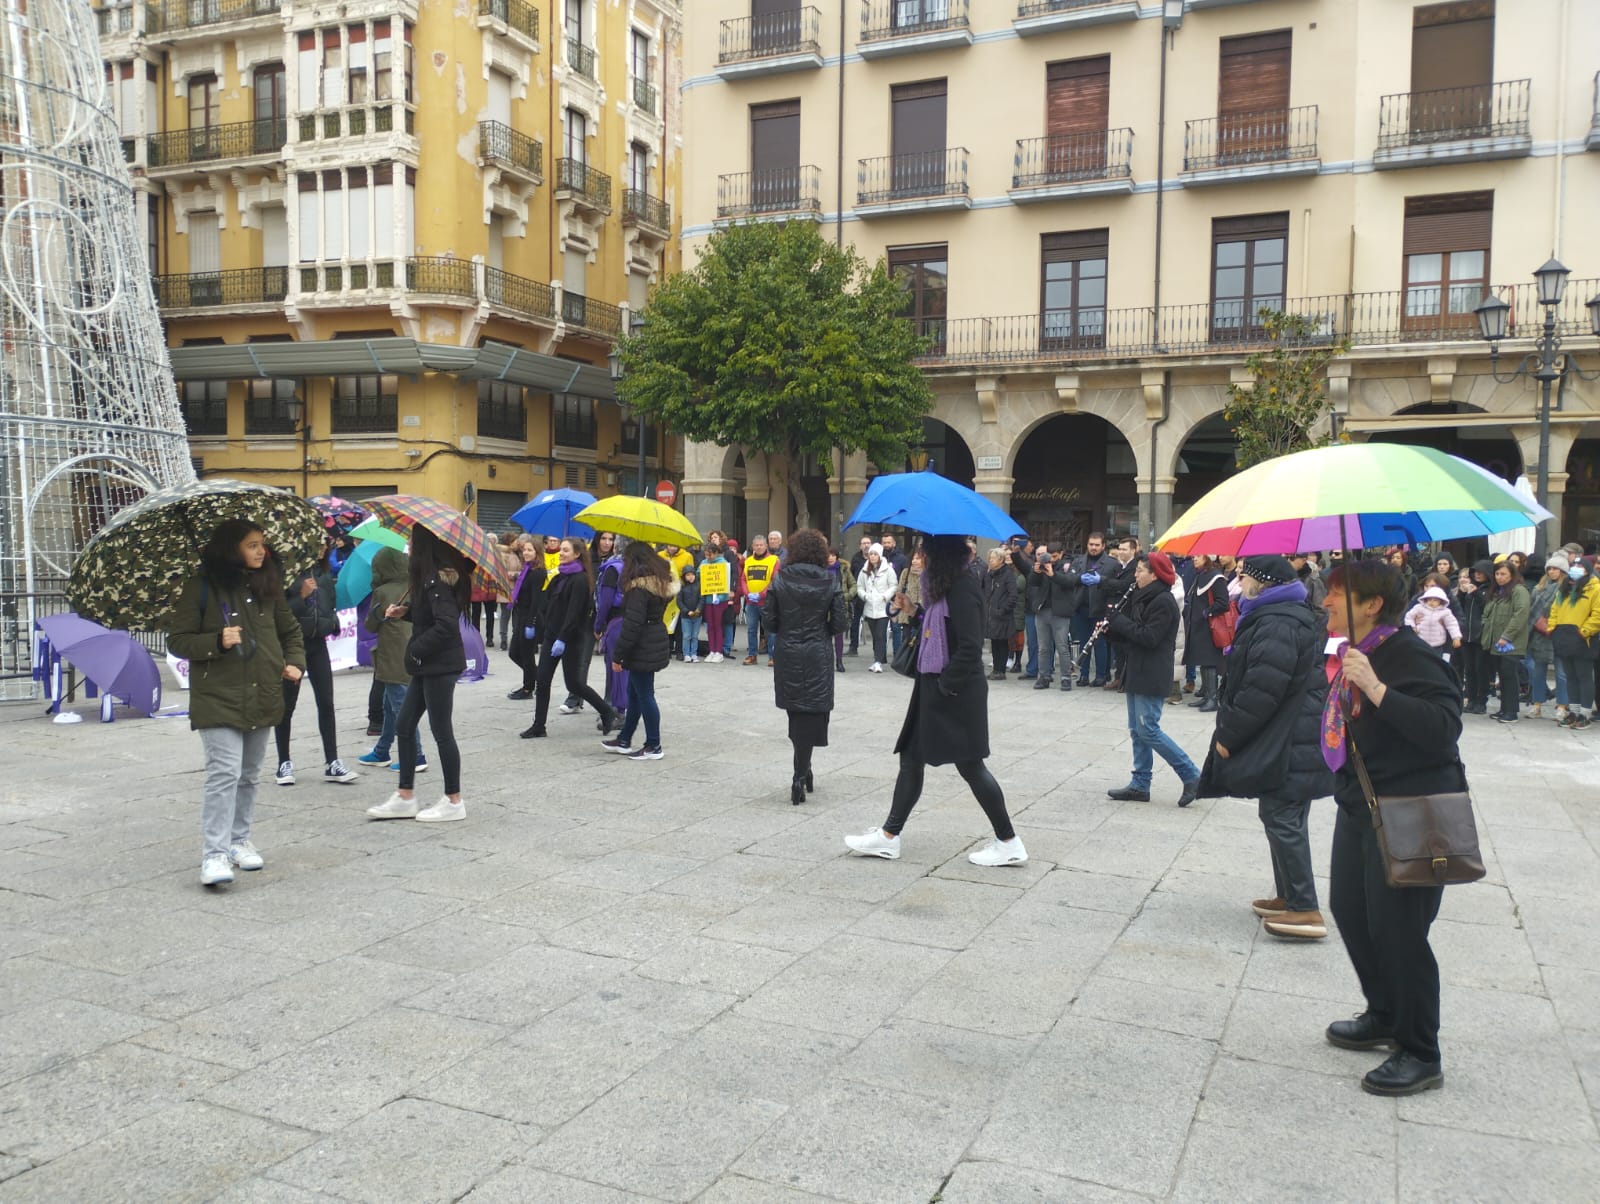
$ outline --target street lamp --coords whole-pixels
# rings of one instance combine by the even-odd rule
[[[646,455],[645,436],[649,426],[642,415],[633,414],[633,418],[637,425],[638,485],[641,496],[649,496],[651,492],[646,481]],[[615,383],[621,381],[626,374],[619,345],[614,344],[608,355],[608,363],[611,380]],[[637,337],[644,327],[644,320],[640,315],[630,313],[628,337]]]
[[[1549,508],[1549,457],[1551,386],[1571,373],[1586,381],[1600,380],[1600,372],[1590,375],[1578,369],[1571,353],[1562,354],[1555,315],[1556,308],[1561,304],[1570,270],[1553,257],[1534,272],[1537,300],[1544,309],[1543,323],[1533,351],[1525,355],[1517,368],[1505,376],[1495,370],[1499,353],[1499,341],[1507,336],[1510,305],[1489,294],[1474,311],[1481,335],[1491,346],[1491,377],[1506,385],[1527,374],[1540,382],[1539,443],[1536,497],[1541,507]],[[1545,522],[1537,527],[1534,563],[1542,565],[1546,554],[1547,530]],[[1587,303],[1591,333],[1600,336],[1600,293]]]
[[[311,429],[309,424],[306,399],[298,393],[285,401],[285,411],[292,424],[300,431],[302,439],[302,497],[309,496],[309,478]]]

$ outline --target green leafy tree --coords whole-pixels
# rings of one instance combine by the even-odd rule
[[[927,345],[904,316],[908,294],[881,263],[870,267],[852,250],[839,248],[823,239],[812,222],[740,224],[714,234],[696,266],[662,282],[652,296],[644,328],[619,348],[627,373],[618,390],[628,406],[694,440],[762,452],[783,476],[801,525],[809,524],[809,508],[796,472],[803,457],[816,456],[827,466],[835,449],[864,452],[879,465],[899,464],[909,444],[920,437],[921,419],[932,406],[932,393],[912,359]]]
[[[1313,437],[1312,432],[1331,412],[1326,393],[1326,365],[1350,349],[1348,339],[1330,340],[1320,318],[1263,309],[1258,317],[1269,339],[1269,346],[1247,357],[1246,364],[1254,383],[1228,385],[1229,400],[1223,415],[1234,427],[1238,464],[1240,468],[1297,451],[1328,443],[1330,439]]]

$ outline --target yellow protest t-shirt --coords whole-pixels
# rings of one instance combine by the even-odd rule
[[[779,561],[777,556],[771,554],[761,557],[749,556],[744,563],[744,572],[747,591],[750,595],[763,595],[770,586],[773,578],[778,569]]]
[[[560,555],[558,550],[557,552],[544,552],[543,554],[546,571],[546,578],[542,588],[547,588],[557,573],[560,562]]]
[[[675,579],[681,581],[683,572],[687,570],[693,563],[693,555],[686,550],[681,549],[678,553],[668,559]]]

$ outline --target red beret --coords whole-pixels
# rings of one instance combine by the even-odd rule
[[[1157,551],[1150,554],[1149,561],[1151,570],[1159,580],[1170,586],[1176,581],[1176,572],[1170,557],[1164,552]]]

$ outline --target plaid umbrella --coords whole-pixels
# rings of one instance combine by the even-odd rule
[[[322,516],[324,524],[329,531],[348,534],[351,530],[369,517],[369,512],[364,506],[333,495],[317,495],[306,499]]]
[[[477,524],[460,512],[432,499],[411,495],[395,494],[368,499],[366,504],[374,516],[385,526],[395,530],[408,531],[413,525],[420,525],[474,563],[474,583],[482,590],[508,595],[512,592],[512,584],[505,576],[495,544]]]
[[[184,580],[198,572],[202,548],[218,524],[229,519],[246,519],[259,525],[290,577],[312,567],[322,550],[325,530],[320,514],[304,500],[284,490],[237,480],[207,479],[153,492],[116,513],[92,538],[73,564],[67,594],[75,612],[110,627],[140,630],[162,630]]]

